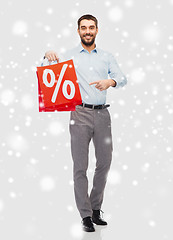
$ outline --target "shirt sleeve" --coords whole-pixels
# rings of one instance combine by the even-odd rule
[[[113,87],[117,88],[122,87],[127,84],[127,80],[125,76],[121,71],[114,56],[111,53],[109,56],[109,60],[108,73],[111,79],[115,81],[116,83],[117,84]]]

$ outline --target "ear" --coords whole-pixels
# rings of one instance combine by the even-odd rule
[[[98,28],[96,28],[96,34],[98,34]]]
[[[79,29],[77,29],[78,35],[79,33]]]

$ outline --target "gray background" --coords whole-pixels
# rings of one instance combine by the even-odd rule
[[[171,229],[173,220],[172,193],[173,160],[172,155],[173,115],[172,87],[173,65],[172,59],[173,47],[173,32],[171,24],[173,20],[173,0],[147,0],[122,0],[112,1],[107,0],[67,1],[19,1],[2,1],[0,11],[0,27],[1,31],[0,44],[0,143],[0,239],[4,240],[15,239],[22,240],[89,239],[106,240],[111,239],[124,240],[128,239],[139,240],[149,239],[166,240],[173,240],[173,235]],[[97,37],[97,46],[113,53],[117,60],[123,72],[128,77],[128,85],[121,89],[108,88],[107,103],[111,104],[109,110],[111,115],[114,146],[112,166],[108,178],[103,206],[104,218],[110,224],[106,227],[96,227],[96,233],[83,233],[80,228],[81,220],[74,201],[72,174],[72,160],[70,150],[70,135],[68,129],[70,112],[46,113],[38,113],[38,104],[37,81],[35,70],[40,64],[45,52],[50,49],[56,50],[60,54],[78,44],[80,39],[77,34],[77,20],[82,14],[91,13],[99,19],[99,33]],[[95,164],[94,147],[91,141],[89,154],[90,160],[88,174],[91,190],[92,178]]]

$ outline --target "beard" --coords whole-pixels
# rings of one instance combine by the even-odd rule
[[[80,35],[81,41],[85,46],[92,46],[94,44],[95,40],[95,36],[88,34],[90,35],[85,34],[87,35],[83,35],[83,37],[81,36]],[[86,42],[85,37],[85,36],[91,36],[92,37],[89,41],[87,40]]]

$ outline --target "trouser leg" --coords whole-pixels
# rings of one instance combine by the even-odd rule
[[[90,198],[92,209],[96,210],[100,209],[103,201],[104,190],[105,188],[107,177],[108,172],[110,168],[112,157],[113,146],[112,141],[111,124],[111,120],[109,112],[106,108],[103,110],[95,111],[94,119],[95,119],[94,125],[94,129],[93,142],[95,147],[96,165],[95,172],[93,180],[93,187],[91,191]]]
[[[73,171],[74,189],[75,199],[77,207],[82,218],[89,216],[92,216],[92,210],[90,200],[88,194],[88,181],[86,173],[87,171],[88,166],[88,162],[89,144],[93,134],[92,129],[92,128],[87,125],[85,116],[85,112],[80,113],[79,110],[75,112],[71,112],[71,120],[74,120],[74,124],[70,124],[71,144],[71,150],[73,162]]]

